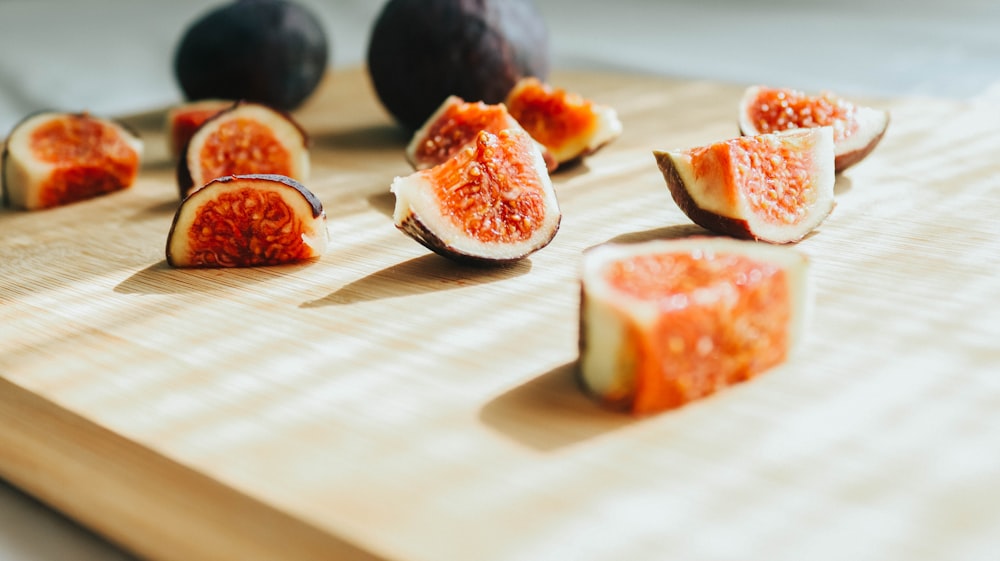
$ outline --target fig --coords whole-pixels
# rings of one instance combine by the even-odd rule
[[[28,117],[15,126],[8,136],[0,165],[4,200],[9,207],[32,210],[56,207],[130,188],[136,180],[144,145],[137,135],[116,122],[84,113],[42,112]]]
[[[399,229],[432,251],[460,262],[495,264],[517,261],[549,244],[557,232],[561,218],[558,202],[539,146],[522,130],[508,129],[495,134],[481,130],[474,140],[442,164],[394,180],[390,188],[395,197],[394,222]]]
[[[597,104],[575,93],[551,86],[534,77],[526,77],[519,81],[509,93],[506,99],[506,104],[511,115],[539,142],[548,149],[558,164],[564,164],[592,153],[619,136],[622,131],[622,124],[613,108]]]
[[[520,125],[509,113],[503,104],[486,104],[482,102],[466,102],[457,96],[449,96],[428,120],[413,136],[405,151],[407,159],[417,170],[426,169],[444,162],[468,143],[474,140],[480,131],[485,130],[495,134],[505,129],[523,129]],[[539,145],[545,158],[548,170],[553,171],[557,165],[544,146]]]
[[[578,376],[586,393],[608,408],[643,415],[673,409],[751,379],[785,362],[802,336],[811,302],[807,279],[808,260],[792,248],[726,238],[693,237],[628,244],[608,243],[585,251],[582,264]]]
[[[216,178],[232,175],[273,174],[288,176],[298,181],[308,180],[310,162],[308,148],[308,137],[302,128],[288,115],[261,104],[246,102],[238,102],[230,108],[219,113],[209,119],[195,132],[178,164],[177,180],[182,198],[193,188],[197,188]]]
[[[177,105],[169,109],[166,114],[166,130],[171,155],[175,160],[180,158],[192,136],[205,121],[234,105],[234,101],[222,100],[201,100]]]
[[[450,94],[468,101],[482,101],[488,104],[500,103],[517,81],[524,76],[547,77],[550,57],[547,28],[534,2],[530,0],[389,0],[382,9],[371,32],[367,57],[370,77],[377,94],[385,108],[398,122],[411,131],[420,127]]]
[[[683,212],[697,224],[713,232],[775,243],[797,242],[818,227],[834,208],[834,162],[833,131],[831,126],[741,137],[687,150],[654,151],[654,156],[674,200]]]
[[[835,171],[839,173],[862,160],[873,151],[886,132],[889,121],[889,111],[854,104],[829,92],[824,92],[818,95],[809,95],[799,90],[752,86],[744,92],[739,109],[739,125],[742,134],[753,135],[791,129],[829,126],[833,128],[835,151]]]
[[[174,55],[174,75],[187,100],[216,99],[243,99],[268,105],[280,110],[289,111],[298,107],[315,91],[327,69],[329,46],[326,33],[318,17],[301,4],[287,0],[238,0],[216,7],[196,20],[187,27],[179,42]]]
[[[166,260],[170,266],[181,268],[252,267],[292,263],[317,257],[324,253],[329,243],[325,212],[319,199],[303,185],[284,175],[252,174],[221,177],[196,190],[184,199],[176,211],[167,239]]]

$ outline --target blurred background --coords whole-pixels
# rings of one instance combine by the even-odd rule
[[[681,77],[779,85],[811,90],[829,89],[843,94],[879,96],[924,95],[964,98],[977,95],[1000,78],[1000,3],[993,0],[881,0],[536,0],[549,28],[554,69],[581,68],[652,73]],[[0,137],[23,115],[44,108],[79,110],[114,116],[162,107],[181,99],[171,71],[172,53],[186,25],[219,2],[211,0],[173,0],[169,2],[126,0],[0,0]],[[369,30],[382,4],[381,0],[301,0],[320,16],[331,39],[331,61],[336,68],[364,64]]]
[[[718,0],[536,0],[549,28],[554,70],[573,69],[650,73],[680,78],[717,80],[744,84],[759,83],[874,97],[925,96],[971,99],[1000,90],[1000,1],[987,0]],[[40,109],[88,110],[101,115],[118,116],[161,108],[181,100],[171,69],[174,49],[185,27],[217,2],[210,0],[174,0],[167,2],[128,0],[0,0],[0,138],[24,115]],[[0,561],[121,561],[129,557],[0,480]],[[383,2],[376,0],[301,0],[321,17],[331,41],[331,65],[341,68],[364,64],[369,30]]]

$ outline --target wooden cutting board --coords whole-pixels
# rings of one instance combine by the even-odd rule
[[[818,232],[796,246],[810,257],[817,302],[803,346],[792,360],[761,378],[674,412],[638,419],[601,410],[581,393],[572,378],[577,351],[578,266],[583,249],[611,240],[634,241],[702,233],[673,205],[650,151],[691,146],[735,136],[739,86],[628,75],[559,72],[552,81],[617,108],[624,123],[624,136],[579,166],[553,175],[565,219],[554,243],[518,265],[497,269],[465,268],[434,255],[393,228],[392,177],[410,172],[401,152],[407,139],[379,107],[363,71],[339,71],[296,117],[313,136],[311,188],[326,205],[334,247],[314,263],[247,270],[171,270],[163,261],[166,236],[178,199],[162,136],[162,112],[130,119],[147,141],[147,158],[133,190],[49,211],[0,213],[0,475],[137,554],[154,560],[375,559],[414,561],[745,559],[983,559],[994,553],[1000,524],[1000,303],[1000,108],[995,100],[960,102],[926,99],[868,100],[893,112],[889,133],[873,155],[837,180],[838,207]]]

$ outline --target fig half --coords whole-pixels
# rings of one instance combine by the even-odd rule
[[[613,108],[598,104],[575,93],[551,86],[534,77],[527,77],[520,80],[509,93],[505,102],[511,115],[539,142],[548,149],[558,164],[564,164],[592,153],[622,134],[622,124]]]
[[[505,129],[523,130],[520,124],[512,117],[503,104],[487,104],[483,102],[466,102],[457,96],[449,96],[428,120],[413,136],[405,151],[407,159],[417,170],[426,169],[443,163],[467,144],[475,139],[480,131],[484,130],[496,134]],[[554,171],[556,163],[545,147],[540,145],[549,171]]]
[[[791,129],[830,126],[833,130],[835,153],[835,171],[839,173],[862,160],[873,151],[886,132],[889,121],[889,111],[854,104],[829,92],[811,96],[799,90],[752,86],[744,92],[739,109],[739,125],[742,134],[753,135]]]
[[[694,237],[629,244],[605,244],[585,251],[581,277],[580,349],[578,374],[586,391],[607,407],[642,415],[672,409],[750,379],[786,361],[802,335],[811,303],[807,279],[808,262],[805,256],[790,248],[727,238]]]
[[[317,257],[326,251],[328,240],[325,212],[319,199],[303,185],[285,176],[264,174],[227,176],[213,180],[184,199],[176,212],[167,238],[166,261],[173,267],[193,267],[200,268],[265,266],[291,263]]]
[[[780,243],[797,242],[821,224],[834,208],[834,148],[832,127],[820,127],[753,136],[746,136],[691,149],[670,151],[654,151],[654,157],[674,200],[683,212],[697,224],[711,231],[737,237]]]
[[[138,173],[144,144],[137,135],[115,122],[83,113],[44,112],[30,116],[15,126],[8,137],[0,165],[4,200],[10,207],[31,210],[55,207],[126,189],[133,185]]]
[[[442,164],[392,181],[391,191],[396,197],[394,220],[399,229],[433,251],[453,260],[486,264],[516,261],[546,246],[555,236],[561,220],[561,212],[540,149],[526,132],[519,130],[504,130],[496,134],[481,130],[474,140]]]
[[[178,184],[182,198],[193,188],[197,188],[216,178],[235,175],[269,174],[286,176],[301,182],[308,179],[310,165],[307,134],[290,116],[261,104],[246,102],[238,102],[230,108],[219,113],[209,119],[197,130],[188,143],[184,156],[178,163]]]

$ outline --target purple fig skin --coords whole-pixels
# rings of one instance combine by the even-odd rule
[[[372,83],[382,104],[399,123],[412,132],[420,127],[450,94],[471,102],[482,101],[490,104],[501,103],[519,79],[525,76],[536,76],[544,80],[549,73],[549,50],[548,31],[533,0],[389,0],[377,19],[370,38],[367,59]]]
[[[188,100],[213,99],[249,99],[283,110],[293,110],[302,105],[318,87],[326,74],[331,54],[331,45],[321,21],[308,7],[296,1],[282,0],[236,0],[219,5],[189,24],[176,47],[173,62],[174,78]]]

